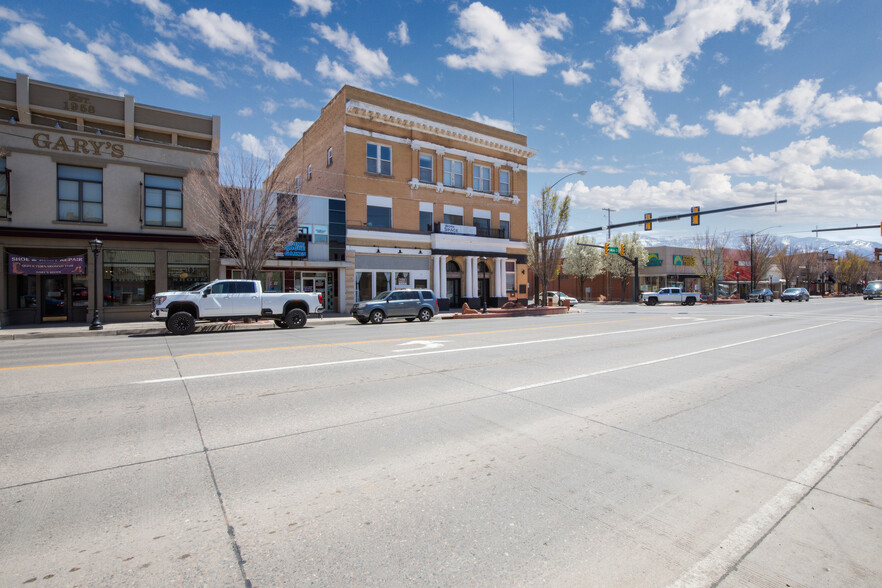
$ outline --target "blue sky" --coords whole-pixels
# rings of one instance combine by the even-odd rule
[[[345,82],[524,134],[538,153],[529,164],[529,191],[533,195],[572,171],[587,171],[556,185],[574,197],[573,231],[606,224],[605,208],[613,208],[612,223],[685,212],[695,204],[706,210],[786,198],[776,214],[771,207],[703,217],[698,230],[685,220],[657,225],[648,237],[685,237],[707,229],[735,233],[765,230],[780,235],[811,236],[810,229],[877,224],[882,220],[882,7],[880,0],[595,0],[580,2],[491,2],[327,0],[264,0],[257,2],[150,0],[41,1],[0,5],[0,75],[28,74],[36,79],[114,94],[131,94],[141,103],[222,117],[222,145],[264,154],[288,150]],[[882,242],[878,229],[820,234],[835,240],[858,238]]]

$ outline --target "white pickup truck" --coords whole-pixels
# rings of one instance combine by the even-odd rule
[[[174,335],[185,335],[194,332],[196,320],[219,321],[252,318],[272,318],[280,328],[299,328],[305,325],[308,314],[319,314],[324,311],[322,295],[318,293],[263,293],[260,281],[228,279],[195,285],[186,291],[174,291],[158,293],[154,296],[151,318],[157,321],[164,321],[167,329]]]
[[[694,305],[700,298],[700,294],[696,292],[683,292],[681,288],[677,287],[661,288],[658,292],[644,292],[642,295],[642,300],[646,305],[651,306],[660,303],[677,303],[683,305]]]

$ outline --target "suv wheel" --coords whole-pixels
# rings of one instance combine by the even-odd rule
[[[184,311],[180,311],[175,313],[167,319],[166,324],[167,329],[174,335],[187,335],[192,333],[195,329],[195,318],[188,312]]]
[[[427,308],[421,308],[418,314],[418,317],[421,322],[425,322],[430,321],[433,315],[432,311]]]
[[[384,320],[385,317],[383,312],[378,309],[374,309],[370,314],[369,319],[371,323],[376,324],[381,324]]]

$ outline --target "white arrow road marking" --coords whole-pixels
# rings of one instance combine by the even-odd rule
[[[399,344],[399,346],[420,346],[418,347],[409,347],[405,349],[399,349],[395,350],[396,353],[418,351],[440,348],[442,348],[447,341],[415,340]]]

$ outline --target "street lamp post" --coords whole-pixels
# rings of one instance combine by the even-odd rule
[[[96,238],[89,242],[90,248],[94,255],[94,262],[93,267],[94,277],[93,300],[94,312],[92,321],[88,330],[103,330],[103,325],[99,319],[99,315],[98,304],[100,299],[99,290],[99,276],[98,257],[103,247],[103,242]]]
[[[534,268],[534,304],[539,307],[539,283],[538,268],[540,264],[544,266],[540,259],[539,235],[538,231],[534,231],[534,257],[536,265]],[[583,170],[570,173],[563,176],[554,182],[548,189],[549,192],[560,182],[569,177],[576,175],[584,176],[588,171]]]
[[[482,307],[482,313],[487,314],[486,287],[483,287],[482,280],[478,277],[478,286],[480,291]],[[486,264],[487,258],[486,256],[482,256],[479,258],[482,264]]]
[[[736,294],[739,298],[741,297],[740,292],[740,273],[737,269],[735,272],[736,280]]]

